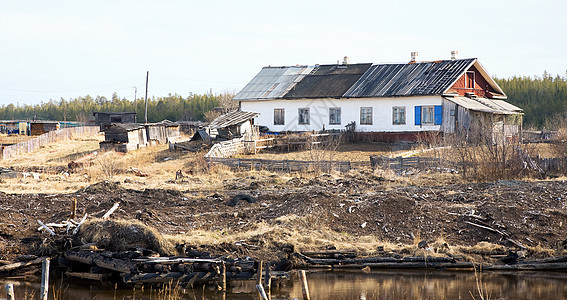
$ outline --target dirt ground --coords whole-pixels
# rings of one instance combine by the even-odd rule
[[[41,173],[38,179],[2,179],[0,198],[0,260],[12,260],[23,254],[39,254],[48,236],[44,231],[38,231],[38,220],[44,223],[58,223],[69,218],[71,203],[76,198],[78,205],[76,221],[87,213],[89,218],[100,217],[117,202],[120,208],[110,217],[114,219],[137,220],[155,228],[174,244],[185,244],[185,248],[209,252],[215,255],[235,254],[267,259],[283,257],[293,250],[299,251],[323,249],[354,249],[372,256],[382,245],[386,251],[407,247],[415,249],[421,240],[428,243],[424,251],[450,253],[458,248],[483,246],[492,249],[524,249],[525,256],[538,257],[565,255],[567,244],[567,184],[559,179],[548,181],[504,181],[481,183],[467,182],[457,174],[424,173],[407,176],[397,176],[386,171],[356,170],[346,174],[287,174],[253,171],[238,173],[223,169],[203,171],[199,154],[175,153],[162,146],[134,151],[125,155],[110,154],[107,158],[100,157],[91,165],[78,170],[68,170],[66,164],[78,156],[72,154],[74,148],[85,154],[95,151],[98,143],[96,138],[40,150],[40,158],[13,160],[4,163],[20,170],[35,170]],[[404,149],[358,149],[360,156]],[[241,199],[234,207],[230,201],[237,195],[249,195],[252,203]],[[185,177],[174,181],[176,170],[182,170]],[[346,153],[352,145],[338,150]],[[65,153],[57,160],[57,152]]]

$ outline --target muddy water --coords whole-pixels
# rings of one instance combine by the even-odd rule
[[[311,299],[358,299],[362,300],[369,299],[482,299],[480,293],[487,299],[567,299],[567,273],[484,273],[477,278],[472,272],[454,272],[436,271],[432,272],[394,271],[381,271],[368,273],[354,272],[319,272],[307,274]],[[162,291],[150,290],[115,288],[81,282],[71,282],[57,283],[57,299],[183,299],[258,299],[253,282],[236,282],[230,286],[228,293],[224,295],[212,286],[194,289],[173,289],[174,297],[170,297]],[[303,298],[301,289],[296,276],[290,280],[281,282],[281,287],[271,289],[271,299],[284,299]],[[15,282],[16,299],[37,299],[39,294],[39,283]],[[0,291],[0,299],[4,299],[5,294],[3,282]],[[53,292],[50,292],[50,299],[54,298]]]

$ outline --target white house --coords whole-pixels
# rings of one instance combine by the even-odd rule
[[[485,121],[504,122],[511,120],[516,123],[508,125],[520,128],[521,118],[497,118],[493,116],[510,115],[521,116],[521,109],[503,101],[507,96],[476,59],[472,58],[422,62],[413,61],[406,64],[349,64],[277,67],[265,67],[233,98],[239,101],[241,110],[258,113],[255,124],[266,126],[273,132],[287,132],[333,130],[344,130],[347,124],[355,122],[355,133],[368,139],[389,141],[414,139],[419,133],[431,131],[452,133],[462,129],[468,129],[473,122],[469,120],[480,114]],[[520,130],[507,130],[511,134]]]

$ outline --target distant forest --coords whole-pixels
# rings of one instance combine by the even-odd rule
[[[24,105],[16,106],[12,104],[0,106],[0,120],[49,120],[86,122],[92,119],[93,112],[137,112],[137,122],[144,122],[144,99],[138,99],[134,101],[123,98],[114,93],[111,99],[99,96],[94,98],[89,95],[71,99],[52,100],[34,105]],[[148,99],[148,122],[157,122],[167,119],[173,121],[196,121],[205,120],[207,112],[213,111],[215,107],[226,107],[226,99],[230,99],[235,95],[228,93],[215,95],[211,93],[201,95],[195,94],[185,97],[176,94],[162,97]]]
[[[520,77],[515,76],[507,79],[501,79],[495,78],[495,80],[504,91],[508,97],[507,101],[523,109],[524,111],[524,128],[543,129],[558,129],[556,128],[565,122],[558,122],[567,112],[567,75],[564,77],[558,75],[554,78],[545,71],[543,76],[527,77],[528,76]]]
[[[531,77],[527,76],[504,79],[495,78],[495,80],[508,96],[508,101],[524,110],[524,127],[539,129],[543,128],[552,129],[560,124],[556,121],[567,115],[567,76],[563,77],[558,75],[554,78],[546,72],[541,76]],[[111,99],[99,96],[93,97],[87,96],[70,99],[52,100],[35,105],[24,105],[16,106],[12,104],[0,106],[0,119],[7,120],[28,119],[70,121],[85,122],[92,118],[92,112],[97,111],[137,112],[137,122],[143,122],[144,114],[144,99],[138,99],[134,101],[123,98],[114,93]],[[192,94],[187,97],[183,97],[177,94],[148,99],[148,122],[156,122],[166,119],[173,121],[202,121],[216,116],[210,113],[216,107],[232,107],[236,104],[230,99],[235,95],[231,93],[209,94]]]

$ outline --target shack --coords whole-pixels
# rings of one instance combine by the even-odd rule
[[[180,137],[180,127],[178,123],[167,120],[165,120],[158,123],[147,124],[145,125],[146,129],[147,138],[149,143],[153,143],[164,144],[168,142],[173,139],[176,139]]]
[[[102,131],[111,125],[116,123],[121,124],[128,124],[136,122],[136,118],[137,112],[93,112],[93,116],[95,117],[95,124],[99,126],[101,131]]]
[[[32,121],[29,123],[30,135],[32,136],[36,136],[41,135],[48,132],[58,130],[60,127],[60,123],[56,121]]]
[[[443,100],[443,116],[442,131],[448,134],[456,134],[473,142],[490,141],[500,145],[518,141],[521,137],[523,113],[522,109],[502,100],[494,99],[481,98],[474,95],[468,95],[465,97],[452,97],[446,96]]]
[[[105,136],[105,141],[100,143],[100,149],[103,151],[113,150],[120,152],[126,152],[138,149],[147,145],[147,140],[146,129],[144,125],[135,123],[133,124],[112,124],[104,130]]]
[[[248,137],[257,134],[257,126],[254,126],[254,119],[260,114],[254,112],[234,111],[226,114],[222,115],[211,122],[208,127],[208,133],[211,138],[222,139],[232,139],[238,137],[246,136]]]

